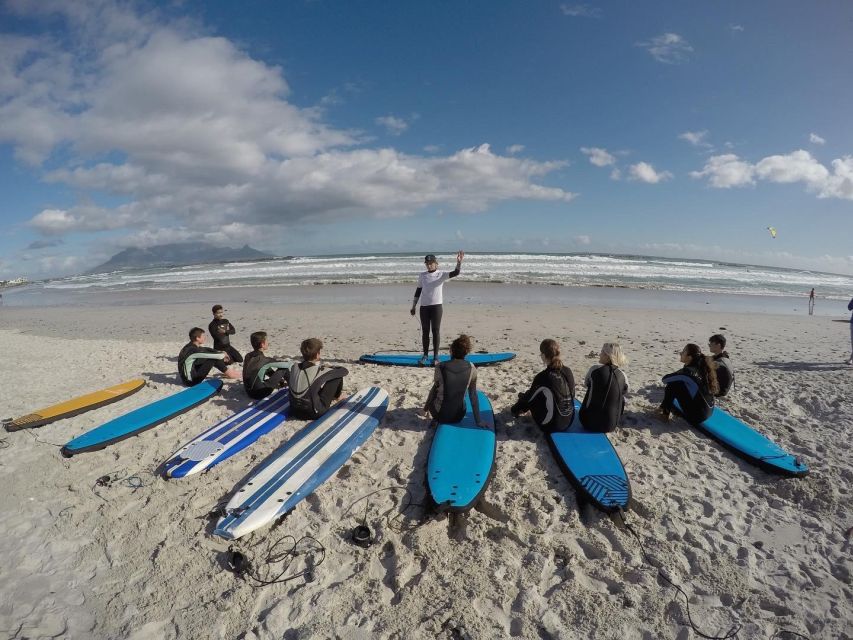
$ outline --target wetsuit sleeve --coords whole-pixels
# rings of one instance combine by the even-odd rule
[[[228,324],[228,329],[226,333],[226,335],[233,335],[237,332],[236,331],[235,327],[229,321]]]
[[[212,320],[208,326],[208,332],[211,337],[215,339],[219,337],[217,331],[218,328],[216,320]]]
[[[447,274],[448,279],[453,278],[459,275],[461,270],[461,265],[457,264],[457,267],[452,271]]]
[[[420,296],[422,292],[422,287],[418,286],[414,294],[414,298],[415,300],[419,299]]]
[[[594,365],[589,368],[584,378],[584,384],[588,389],[591,384],[591,378],[592,374],[600,365]]]
[[[853,299],[852,297],[850,301],[848,304],[848,310],[849,310],[853,311]]]
[[[431,388],[425,403],[427,410],[430,406],[434,406],[437,409],[441,407],[443,400],[443,378],[441,374],[440,367],[434,367],[434,382]]]
[[[477,390],[477,373],[476,368],[472,363],[471,368],[471,374],[469,380],[468,390],[469,398],[472,407],[472,411],[475,422],[479,424],[481,420]]]
[[[537,389],[545,385],[546,383],[547,369],[537,374],[533,380],[530,389],[520,395],[518,400],[516,403],[511,409],[514,413],[520,413],[529,410],[529,401]]]
[[[627,394],[629,392],[630,388],[629,383],[627,377],[621,369],[617,370],[621,373],[624,383],[623,388],[623,394]]]
[[[291,360],[284,360],[282,361],[274,361],[265,363],[259,370],[256,376],[256,380],[259,382],[263,382],[268,372],[271,372],[280,369],[290,369],[295,362]]]
[[[343,378],[349,373],[347,369],[343,367],[335,367],[317,377],[312,384],[310,390],[312,401],[314,407],[319,407],[324,406],[320,397],[320,393],[324,386],[330,382],[337,379]]]
[[[679,376],[689,376],[686,367],[684,367],[670,374],[663,376],[662,381],[664,384],[668,384],[668,383],[673,381],[673,379]]]
[[[573,374],[570,368],[563,366],[563,375],[564,375],[568,385],[571,398],[574,400],[575,396],[575,382]]]

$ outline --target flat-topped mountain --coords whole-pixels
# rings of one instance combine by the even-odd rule
[[[241,248],[219,247],[208,243],[186,242],[160,245],[146,248],[128,248],[116,254],[106,262],[92,269],[89,273],[100,273],[132,268],[140,268],[170,266],[180,266],[207,263],[216,263],[266,259],[276,257],[245,245]]]

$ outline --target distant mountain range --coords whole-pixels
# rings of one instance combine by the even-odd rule
[[[106,262],[92,269],[88,273],[102,273],[131,268],[139,268],[192,265],[197,264],[269,259],[276,257],[245,245],[241,248],[220,247],[206,243],[191,242],[193,243],[174,243],[145,248],[128,248],[116,254]]]

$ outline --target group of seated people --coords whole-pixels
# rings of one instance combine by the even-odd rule
[[[212,308],[214,319],[208,326],[214,340],[213,348],[204,347],[206,332],[197,326],[189,331],[190,342],[182,348],[178,358],[179,375],[185,385],[192,386],[203,381],[214,367],[233,380],[242,377],[247,396],[261,400],[277,389],[287,387],[290,395],[290,415],[302,419],[316,419],[342,398],[344,377],[349,373],[345,367],[330,367],[321,363],[322,341],[318,338],[305,339],[300,346],[302,362],[265,355],[269,346],[267,332],[257,331],[249,337],[253,350],[243,358],[230,343],[229,337],[237,331],[224,316],[221,304]],[[698,345],[689,343],[680,351],[681,369],[663,377],[664,397],[659,409],[659,417],[666,422],[674,410],[694,425],[710,418],[716,398],[727,394],[734,381],[724,335],[717,334],[708,339],[711,356],[704,355]],[[518,400],[509,410],[516,418],[529,412],[535,423],[548,433],[569,429],[575,417],[575,380],[571,369],[563,364],[560,346],[554,339],[545,339],[540,344],[540,357],[545,368],[534,377],[530,389],[518,395]],[[577,410],[580,422],[588,431],[610,432],[620,425],[629,388],[623,368],[629,361],[618,343],[608,342],[601,347],[598,363],[589,369],[584,378],[586,393]],[[472,349],[472,339],[463,333],[450,346],[451,359],[435,366],[433,383],[423,409],[423,416],[432,418],[433,423],[457,423],[466,416],[465,397],[467,393],[476,425],[483,427],[477,395],[477,369],[465,359]],[[242,374],[232,365],[237,362],[243,362]]]

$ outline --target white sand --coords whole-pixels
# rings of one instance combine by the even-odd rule
[[[567,363],[580,380],[605,338],[622,340],[633,362],[626,369],[633,390],[624,427],[611,436],[631,478],[635,507],[628,517],[652,557],[690,594],[693,619],[705,633],[720,634],[741,623],[739,638],[769,638],[784,628],[812,638],[850,638],[853,615],[851,512],[853,409],[853,369],[840,364],[847,354],[848,326],[825,318],[721,313],[446,305],[443,342],[464,331],[476,337],[476,348],[519,353],[514,363],[480,370],[480,386],[492,399],[499,421],[497,470],[485,497],[490,507],[452,523],[446,516],[404,533],[380,515],[398,513],[402,490],[371,496],[366,516],[379,541],[367,550],[354,547],[346,537],[365,512],[366,501],[349,505],[378,487],[408,487],[416,502],[424,498],[424,468],[430,440],[427,422],[417,417],[432,371],[355,364],[361,353],[418,347],[418,327],[402,307],[232,305],[227,315],[238,328],[235,345],[246,352],[250,330],[268,330],[274,355],[294,354],[302,337],[323,336],[326,358],[348,365],[347,391],[380,384],[392,398],[386,420],[348,464],[280,524],[239,541],[239,548],[257,551],[285,534],[316,536],[328,553],[313,582],[296,581],[257,589],[222,568],[228,543],[214,536],[207,514],[256,465],[304,422],[292,421],[205,475],[167,482],[152,471],[186,440],[248,402],[239,383],[227,383],[223,394],[171,422],[104,450],[63,460],[56,445],[127,411],[177,391],[175,358],[190,325],[207,326],[207,304],[87,309],[1,309],[0,416],[10,417],[143,374],[152,382],[141,392],[116,404],[34,430],[0,434],[9,446],[0,451],[0,635],[16,638],[555,638],[692,638],[683,599],[643,559],[635,539],[613,518],[586,508],[579,514],[574,492],[529,418],[515,422],[506,410],[539,368],[537,345],[544,336],[560,339]],[[806,479],[784,479],[753,467],[679,421],[665,427],[647,415],[660,399],[659,376],[679,367],[676,353],[687,340],[703,344],[723,326],[737,373],[737,388],[724,407],[805,459],[813,471]],[[92,490],[98,476],[136,474],[145,486],[134,489],[119,482]]]

